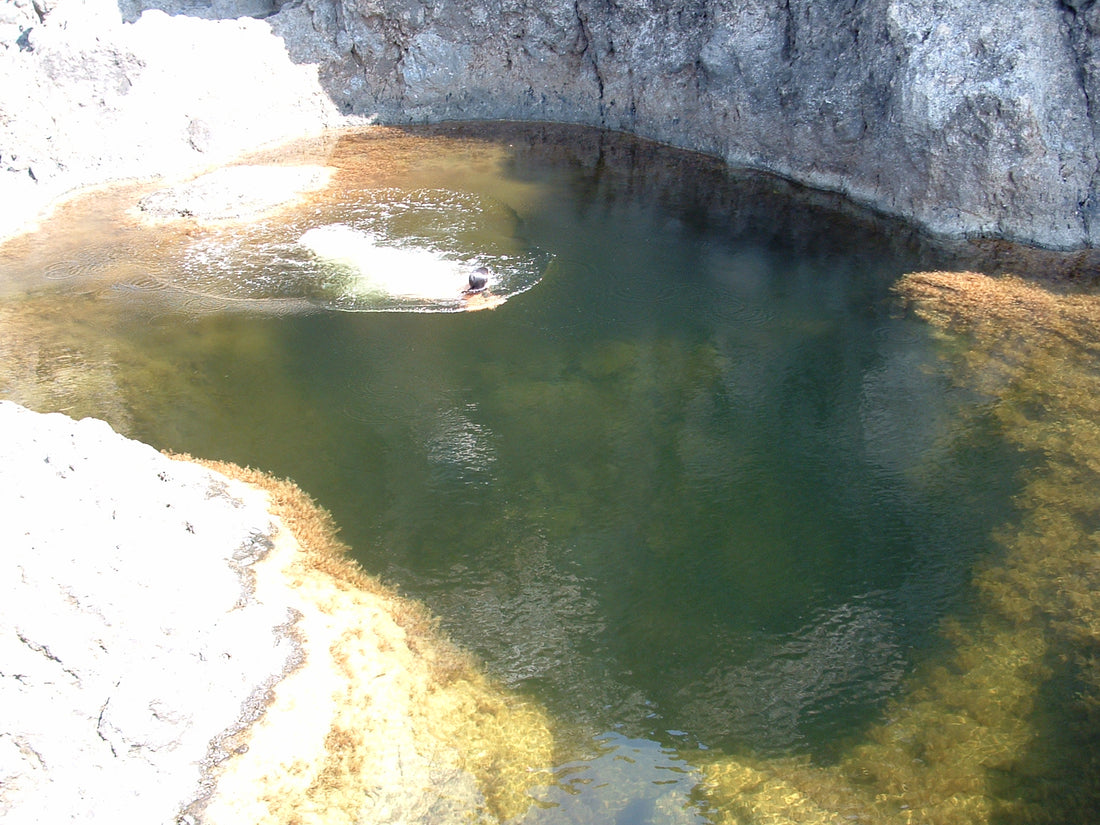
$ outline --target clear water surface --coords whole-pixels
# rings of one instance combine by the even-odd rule
[[[99,288],[68,273],[48,287],[90,304],[89,322],[109,332],[105,350],[125,432],[163,448],[230,460],[293,478],[331,511],[364,568],[428,604],[451,636],[505,684],[544,703],[561,726],[564,764],[527,819],[538,822],[706,820],[706,805],[689,803],[697,780],[690,754],[719,751],[762,758],[806,754],[825,765],[879,716],[917,662],[935,652],[941,618],[966,611],[971,566],[990,550],[990,532],[1009,517],[1019,455],[1001,443],[978,397],[947,382],[931,330],[902,310],[890,286],[933,255],[912,231],[765,176],[734,174],[704,159],[597,132],[498,128],[488,131],[440,129],[393,139],[346,136],[333,152],[342,172],[334,188],[283,223],[160,239],[155,260],[142,246]],[[330,295],[334,280],[314,279],[299,257],[278,268],[296,233],[311,225],[382,221],[364,210],[382,192],[400,221],[384,225],[391,238],[443,239],[459,262],[487,261],[518,285],[509,301],[491,312],[384,311]],[[289,296],[312,304],[272,313],[250,305]]]

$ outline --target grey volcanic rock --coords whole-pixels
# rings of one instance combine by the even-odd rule
[[[380,3],[375,0],[306,0],[304,6],[285,10],[271,21],[301,59],[321,61],[321,78],[341,107],[390,122],[485,118],[570,121],[616,129],[720,156],[732,164],[767,169],[910,218],[938,233],[994,235],[1065,249],[1098,244],[1096,116],[1091,102],[1100,98],[1094,30],[1099,12],[1091,2],[1063,5],[1053,0],[942,0],[932,3],[914,0],[631,0],[609,4],[598,0],[519,0]]]

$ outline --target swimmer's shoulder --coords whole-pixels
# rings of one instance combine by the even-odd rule
[[[463,302],[465,311],[474,311],[488,309],[493,309],[505,302],[506,298],[502,296],[498,296],[486,291],[465,295]]]

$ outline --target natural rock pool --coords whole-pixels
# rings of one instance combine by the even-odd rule
[[[293,209],[245,224],[141,223],[126,216],[146,187],[117,189],[72,203],[37,233],[0,250],[3,392],[32,407],[95,416],[156,447],[234,461],[294,479],[331,511],[362,566],[429,605],[448,633],[502,683],[546,706],[557,723],[560,761],[522,822],[1032,822],[1096,816],[1095,620],[1095,506],[1087,492],[1094,473],[1090,297],[1049,295],[1037,304],[1065,322],[1038,323],[1027,286],[991,306],[1031,307],[1024,315],[958,311],[950,296],[981,294],[982,282],[912,281],[905,274],[959,264],[909,229],[766,176],[734,173],[702,158],[588,130],[499,126],[350,134],[300,150],[334,169],[330,183]],[[463,273],[484,264],[503,303],[490,312],[460,312]],[[354,253],[319,255],[300,240],[312,229],[336,225],[353,234]],[[368,278],[354,256],[374,254],[386,271]]]

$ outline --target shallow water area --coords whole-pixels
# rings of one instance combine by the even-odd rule
[[[341,169],[308,163],[314,159],[332,163],[329,145],[307,146],[293,153],[293,165],[279,166],[280,158],[258,156],[259,162],[220,169],[172,186],[158,183],[113,187],[66,203],[41,232],[8,243],[3,290],[37,290],[46,282],[68,281],[85,291],[110,286],[119,296],[156,293],[168,310],[195,313],[238,311],[278,314],[335,310],[360,312],[379,311],[447,312],[494,307],[536,285],[553,257],[522,238],[519,216],[506,203],[472,191],[416,186],[387,163],[363,167],[351,161]],[[469,275],[483,270],[490,284],[472,300]],[[384,185],[400,178],[402,186]]]
[[[502,302],[536,285],[549,261],[549,255],[527,247],[517,235],[517,216],[504,205],[487,198],[451,190],[382,188],[357,192],[328,204],[315,201],[312,209],[203,236],[186,247],[182,271],[171,276],[172,286],[209,297],[238,301],[282,299],[298,299],[319,310],[364,311],[457,311],[468,307],[464,292],[469,286],[468,275],[481,267],[491,271],[491,290]]]
[[[997,387],[959,377],[953,361],[971,342],[916,315],[893,289],[905,273],[956,262],[908,228],[770,177],[732,172],[709,160],[618,136],[558,127],[487,126],[353,132],[294,157],[334,169],[327,186],[286,210],[243,223],[141,225],[126,216],[148,187],[122,190],[64,211],[38,235],[0,248],[5,395],[37,407],[97,416],[158,447],[225,459],[292,478],[330,510],[363,566],[428,604],[451,636],[504,684],[547,707],[556,721],[560,760],[520,821],[543,823],[824,821],[908,821],[892,778],[913,765],[912,751],[872,750],[879,778],[859,760],[896,731],[947,729],[967,672],[952,651],[984,649],[956,626],[983,628],[989,661],[1014,658],[1033,633],[1002,634],[974,619],[983,609],[975,573],[1008,555],[998,537],[1017,520],[1036,452],[1007,437]],[[1045,764],[996,762],[996,781],[960,798],[1015,799],[1041,780],[1056,798],[1075,773]],[[463,277],[479,265],[492,270],[491,291],[509,300],[492,312],[462,313]],[[949,789],[984,771],[949,749],[922,742],[921,751]],[[301,239],[323,227],[344,227],[351,250],[314,252]],[[1061,698],[1020,684],[1047,719],[1062,719]],[[1026,707],[989,726],[1006,740],[1037,712]],[[1008,689],[999,673],[972,690]],[[355,258],[368,247],[382,274]],[[967,808],[966,821],[994,821]]]

